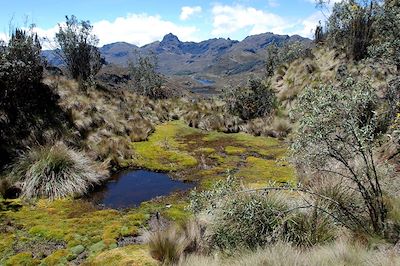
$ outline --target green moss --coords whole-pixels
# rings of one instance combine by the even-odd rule
[[[147,246],[143,245],[129,245],[129,246],[118,248],[108,251],[103,252],[99,254],[84,265],[93,266],[100,266],[105,265],[103,266],[113,265],[117,266],[121,265],[135,265],[152,266],[158,265],[158,262],[151,257],[148,250]]]
[[[245,151],[246,153],[246,149],[244,148],[231,146],[227,146],[226,148],[225,146],[225,152],[229,155],[239,155],[244,153]]]
[[[184,169],[195,166],[197,162],[196,158],[192,156],[187,152],[184,149],[187,144],[181,143],[175,139],[179,136],[183,136],[192,133],[193,129],[186,127],[181,121],[174,121],[157,126],[155,132],[147,141],[135,143],[132,143],[132,147],[135,151],[136,157],[133,162],[134,165],[152,170],[165,171],[175,171]]]
[[[289,166],[287,162],[280,160],[267,160],[250,156],[246,160],[246,166],[241,169],[235,176],[242,177],[245,182],[255,186],[265,185],[271,182],[283,183],[287,183],[294,184],[295,180],[295,173],[293,168]]]
[[[67,265],[68,263],[67,257],[69,253],[68,250],[62,249],[56,251],[44,259],[42,261],[40,265],[43,266],[64,265]]]
[[[199,148],[195,151],[198,152],[206,154],[211,154],[215,152],[216,150],[214,148],[206,147],[202,147],[204,148]]]
[[[20,253],[14,256],[13,256],[6,261],[5,266],[27,266],[38,265],[40,264],[40,260],[33,258],[33,257],[31,253]]]

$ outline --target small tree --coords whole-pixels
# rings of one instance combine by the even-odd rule
[[[141,95],[143,95],[153,99],[158,99],[167,98],[167,92],[162,87],[163,82],[163,78],[156,70],[156,63],[152,62],[151,57],[140,57],[136,65],[132,63],[130,66],[133,79],[133,84],[135,92],[136,91]]]
[[[41,82],[43,72],[42,61],[40,53],[41,51],[41,46],[37,35],[17,28],[13,33],[7,46],[3,43],[0,49],[0,83],[1,85],[0,100],[2,104],[12,104],[14,99],[10,98],[16,96],[17,92],[21,96],[28,97],[26,89]]]
[[[59,31],[56,35],[56,40],[60,47],[60,56],[65,62],[72,78],[85,82],[89,81],[93,81],[94,77],[101,68],[103,61],[100,55],[100,53],[97,47],[98,41],[97,37],[92,32],[93,28],[89,21],[80,21],[73,15],[70,17],[66,16],[66,25],[59,25]]]
[[[226,103],[226,107],[228,112],[241,118],[246,120],[265,116],[271,113],[275,109],[276,105],[276,97],[269,85],[257,79],[251,79],[247,87],[240,87],[229,89],[224,92],[224,99]]]
[[[299,98],[294,114],[299,120],[299,125],[292,147],[294,157],[300,164],[323,173],[329,173],[339,178],[343,178],[353,184],[355,189],[363,199],[364,210],[367,214],[374,232],[382,236],[387,215],[387,210],[383,199],[377,163],[374,156],[375,141],[384,133],[379,131],[379,123],[380,117],[377,112],[379,100],[374,90],[369,84],[355,81],[349,78],[338,87],[330,85],[322,85],[316,88],[307,88]]]
[[[375,29],[374,43],[371,46],[369,50],[370,53],[374,58],[379,59],[389,64],[393,65],[397,68],[397,72],[400,73],[400,1],[396,0],[386,0],[383,6],[380,10],[377,16],[377,19],[374,25]]]
[[[373,24],[376,18],[376,12],[379,5],[375,0],[364,1],[348,0],[343,1],[335,4],[331,14],[328,20],[328,39],[330,39],[330,43],[335,46],[343,47],[345,49],[348,56],[357,61],[363,59],[367,56],[368,48],[372,41],[373,35]]]

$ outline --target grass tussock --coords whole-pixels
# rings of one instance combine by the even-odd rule
[[[96,163],[82,153],[68,147],[64,144],[60,142],[52,146],[43,146],[32,149],[23,154],[13,166],[10,176],[21,185],[21,195],[26,198],[34,198],[41,197],[53,199],[81,195],[85,193],[90,187],[100,182],[107,174],[107,165]]]
[[[233,266],[285,266],[312,266],[327,265],[331,266],[354,265],[373,266],[377,265],[386,266],[399,265],[400,261],[400,256],[395,251],[390,249],[380,250],[372,250],[358,244],[342,240],[338,240],[331,244],[325,245],[321,245],[308,249],[300,249],[292,246],[290,243],[280,242],[274,245],[254,251],[247,251],[229,258],[222,258],[219,256],[203,256],[193,255],[189,256],[178,265],[183,266],[197,266],[204,265],[213,266],[215,265],[224,266],[228,265]]]
[[[192,219],[185,222],[181,225],[175,225],[170,227],[165,230],[159,230],[152,232],[146,232],[146,241],[149,247],[150,255],[155,259],[166,265],[174,264],[182,260],[186,255],[195,253],[198,254],[204,253],[208,249],[204,236],[205,228],[199,220]]]

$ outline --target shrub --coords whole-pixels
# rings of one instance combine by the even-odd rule
[[[192,190],[189,195],[189,204],[187,209],[195,213],[199,213],[204,211],[211,212],[218,207],[221,199],[235,192],[239,191],[239,183],[237,179],[233,177],[229,176],[226,180],[220,180],[214,183],[211,189],[209,190],[200,191],[200,192],[195,189]]]
[[[98,40],[96,36],[92,34],[93,26],[91,26],[89,21],[80,21],[73,15],[70,17],[66,16],[66,25],[59,24],[59,33],[56,33],[56,40],[60,48],[60,52],[59,56],[63,59],[71,76],[75,79],[81,82],[90,82],[94,81],[94,77],[102,67],[103,61],[97,48]]]
[[[293,115],[300,121],[292,146],[293,156],[298,163],[320,173],[329,173],[339,180],[348,180],[363,200],[363,207],[358,211],[367,213],[374,233],[382,235],[384,230],[387,211],[384,203],[377,163],[375,156],[375,142],[384,133],[379,128],[381,117],[377,111],[379,104],[379,100],[374,89],[367,83],[354,81],[351,77],[336,87],[329,85],[321,85],[316,88],[307,88],[299,98]]]
[[[140,57],[137,64],[130,64],[133,82],[133,90],[137,92],[138,94],[146,96],[152,99],[160,99],[167,98],[168,96],[167,90],[162,86],[163,82],[163,78],[160,74],[156,72],[156,64],[148,57]]]
[[[215,212],[215,217],[211,224],[210,231],[211,243],[215,246],[224,250],[232,250],[239,247],[252,249],[272,243],[279,239],[283,222],[286,217],[286,213],[289,209],[284,198],[278,194],[272,193],[266,195],[254,193],[256,194],[247,194],[232,196],[224,199],[222,205]]]
[[[347,0],[336,3],[328,20],[328,43],[336,46],[343,47],[349,57],[357,61],[365,58],[368,54],[368,48],[372,41],[373,35],[373,24],[376,19],[376,11],[379,5],[376,1],[365,1]]]
[[[262,117],[268,115],[275,109],[276,105],[276,97],[269,85],[264,83],[260,80],[250,80],[247,87],[242,87],[232,88],[225,91],[223,96],[226,103],[227,111],[233,115],[237,115],[242,119],[246,120],[258,117]]]
[[[12,35],[10,40],[7,46],[0,44],[0,167],[9,162],[16,155],[16,151],[33,143],[43,143],[48,132],[53,132],[55,136],[61,131],[66,128],[66,117],[57,104],[58,97],[49,87],[41,83],[43,71],[41,53],[41,46],[39,41],[37,35],[29,31],[24,31],[17,28]]]
[[[62,143],[58,143],[52,146],[45,146],[30,150],[23,154],[13,166],[10,176],[14,180],[21,183],[21,195],[26,198],[46,197],[52,199],[60,198],[70,196],[78,196],[84,194],[92,186],[99,183],[107,174],[106,165],[100,165],[92,161],[83,154],[68,147]]]
[[[400,71],[400,18],[399,20],[400,12],[400,2],[397,0],[385,0],[383,7],[379,7],[379,12],[377,12],[376,21],[374,24],[374,37],[373,44],[369,48],[370,55],[372,55],[375,59],[379,59],[386,63],[396,66],[398,74]]]

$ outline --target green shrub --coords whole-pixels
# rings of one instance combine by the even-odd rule
[[[152,99],[161,99],[166,98],[169,96],[166,88],[162,86],[164,80],[162,76],[156,71],[156,64],[148,57],[139,57],[137,64],[130,64],[131,71],[132,75],[133,86],[133,90],[139,94],[146,96]]]
[[[272,192],[267,195],[259,194],[249,194],[235,195],[224,199],[222,205],[215,212],[213,220],[210,226],[210,240],[213,246],[226,250],[233,250],[239,247],[252,249],[269,244],[273,243],[279,239],[283,223],[286,218],[286,215],[289,208],[285,200],[281,195]]]
[[[292,146],[293,156],[298,165],[323,174],[329,173],[337,180],[344,180],[349,181],[349,185],[363,200],[363,207],[357,210],[369,218],[370,228],[363,229],[370,233],[383,234],[387,212],[383,198],[383,193],[380,183],[381,178],[378,171],[379,165],[376,160],[375,153],[376,142],[383,133],[380,128],[380,122],[386,118],[377,112],[381,103],[375,91],[367,82],[358,82],[349,78],[336,87],[329,85],[321,85],[316,88],[306,88],[299,98],[294,113],[299,122]]]
[[[372,42],[374,29],[373,24],[376,19],[376,12],[379,6],[376,0],[368,1],[347,0],[336,3],[328,20],[328,43],[339,48],[344,48],[347,54],[350,58],[358,61],[365,58],[368,54],[368,47]]]
[[[218,207],[221,199],[230,195],[235,192],[239,191],[239,184],[238,180],[233,177],[229,176],[226,180],[220,180],[215,182],[210,190],[198,191],[195,189],[192,190],[189,195],[189,204],[187,209],[195,213],[199,213],[204,211],[211,212]]]
[[[107,174],[105,165],[100,165],[92,161],[83,154],[68,147],[62,143],[58,143],[52,146],[39,147],[28,151],[23,154],[13,166],[10,175],[14,180],[21,184],[21,193],[22,197],[29,198],[44,197],[52,199],[60,198],[70,196],[78,196],[84,194],[92,186],[99,183]]]
[[[265,116],[271,113],[276,107],[276,97],[274,93],[268,84],[266,84],[260,80],[253,80],[255,79],[249,81],[248,87],[243,87],[231,88],[224,91],[223,97],[226,103],[227,111],[233,115],[237,115],[242,119],[246,120]]]
[[[93,26],[91,26],[89,21],[80,21],[73,15],[70,17],[66,16],[66,23],[59,25],[59,31],[56,35],[56,40],[60,48],[59,56],[63,59],[71,76],[75,79],[81,82],[94,82],[94,76],[98,73],[102,66],[103,62],[99,50],[96,46],[98,44],[98,40],[96,36],[92,34]]]
[[[41,52],[41,46],[39,41],[37,35],[29,31],[15,29],[8,44],[0,44],[0,167],[11,162],[10,161],[16,154],[18,150],[35,143],[43,143],[46,136],[58,134],[68,126],[66,116],[57,104],[58,96],[53,92],[51,88],[41,83],[43,71]]]

